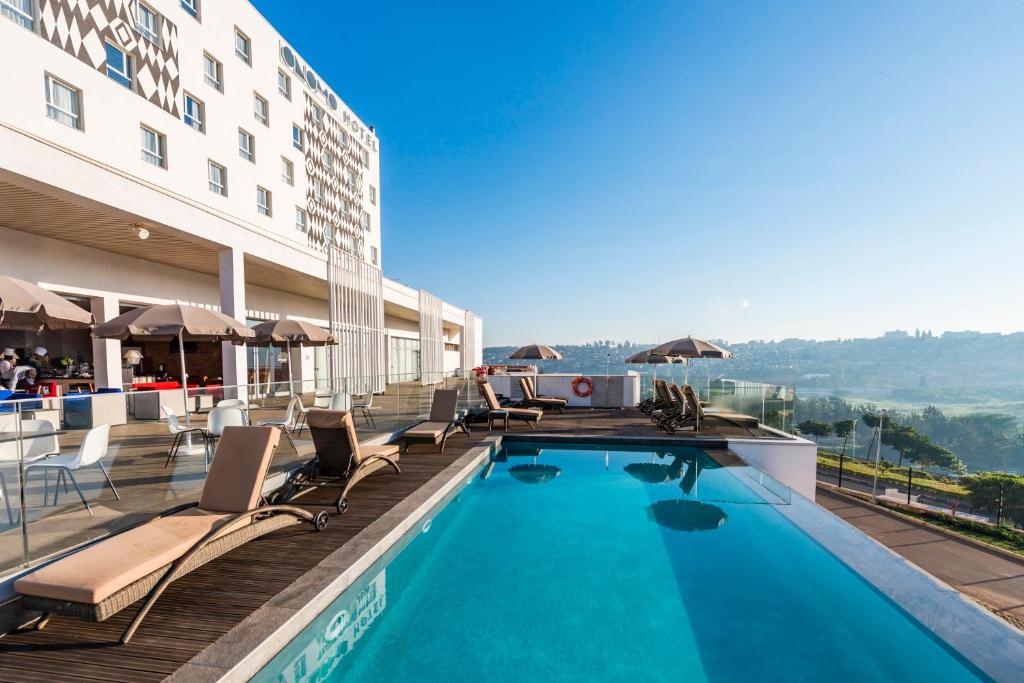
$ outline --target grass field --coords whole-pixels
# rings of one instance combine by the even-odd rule
[[[953,481],[933,478],[929,475],[915,471],[913,477],[913,485],[915,490],[926,490],[962,498],[967,496],[967,490]],[[874,464],[863,461],[846,458],[843,464],[844,472],[873,478],[874,472]],[[905,468],[899,469],[887,469],[883,467],[879,473],[879,480],[894,484],[905,484],[907,480],[907,473]],[[834,453],[819,450],[817,460],[818,469],[823,468],[838,472],[839,464],[839,455]]]

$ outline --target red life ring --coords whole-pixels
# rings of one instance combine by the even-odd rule
[[[593,382],[588,378],[580,376],[571,381],[573,393],[578,397],[583,398],[588,397],[592,394],[593,388]],[[584,388],[581,389],[581,385],[585,385]]]

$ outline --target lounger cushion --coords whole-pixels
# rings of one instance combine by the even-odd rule
[[[507,412],[511,415],[516,415],[526,417],[528,417],[533,420],[539,421],[544,413],[541,410],[525,408],[503,408],[499,409]]]
[[[405,431],[402,436],[416,438],[431,438],[440,439],[450,423],[442,422],[427,421],[414,426]]]
[[[217,447],[198,506],[204,510],[239,513],[256,508],[262,491],[262,486],[274,452],[280,438],[280,430],[275,427],[257,427],[227,426],[224,430]]]
[[[537,397],[529,400],[533,401],[532,402],[549,404],[550,405],[566,405],[567,401],[566,399],[551,397]]]
[[[155,519],[147,523],[116,535],[43,567],[15,581],[15,589],[19,594],[91,604],[96,604],[138,580],[178,559],[209,532],[225,523],[233,514],[215,513],[193,508],[170,516]]]
[[[397,459],[400,449],[398,444],[384,444],[386,445],[368,446],[360,446],[361,456],[365,459],[374,456],[385,456],[393,459]]]

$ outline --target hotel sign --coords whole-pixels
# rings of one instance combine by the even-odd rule
[[[339,101],[337,97],[317,75],[313,70],[299,60],[298,56],[289,46],[282,44],[280,48],[280,56],[281,60],[313,94],[317,96],[333,111],[337,113],[339,109]],[[375,136],[346,108],[340,114],[345,126],[365,145],[373,151],[377,149]]]

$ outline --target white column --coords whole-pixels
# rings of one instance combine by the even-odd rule
[[[122,372],[121,341],[116,339],[97,339],[92,340],[94,376],[97,388],[120,388],[122,384]],[[99,296],[90,298],[90,309],[97,323],[105,322],[119,315],[119,299],[114,296]]]
[[[244,250],[233,247],[224,247],[219,252],[219,270],[220,302],[222,313],[245,323],[246,318],[244,260]],[[223,382],[226,386],[246,383],[247,373],[246,347],[223,341],[222,346]]]
[[[315,385],[315,362],[314,355],[315,351],[314,347],[300,347],[296,345],[292,349],[289,361],[292,365],[292,369],[294,381],[302,384],[297,384],[292,390],[302,393],[306,393],[314,391]]]

